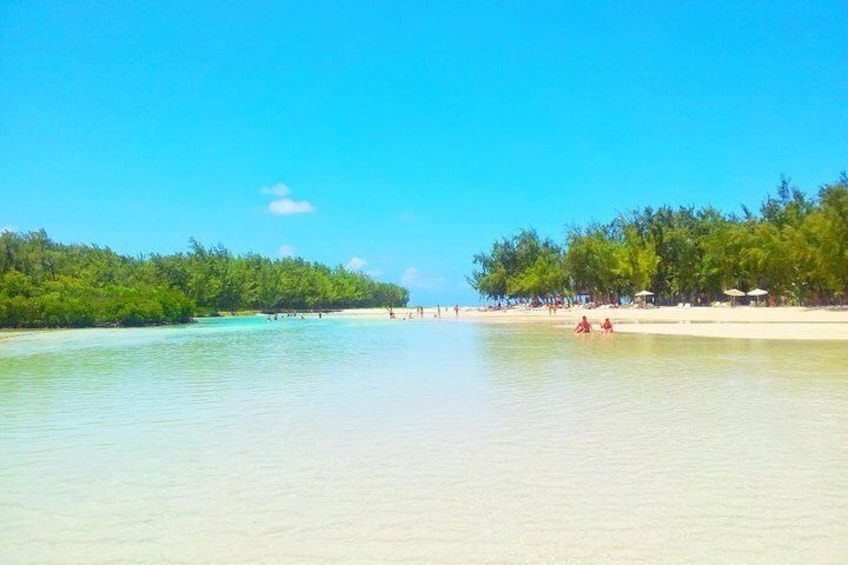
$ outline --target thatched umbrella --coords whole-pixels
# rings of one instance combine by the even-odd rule
[[[638,292],[633,296],[640,298],[642,298],[646,300],[648,296],[652,296],[655,294],[652,292],[647,290],[643,290]]]
[[[735,298],[740,297],[746,296],[746,293],[740,290],[735,288],[724,290],[724,294],[731,297],[731,307],[735,302]]]
[[[759,297],[763,296],[768,295],[768,291],[763,289],[757,288],[755,288],[747,293],[748,296],[752,296],[755,297],[757,305],[759,305]]]

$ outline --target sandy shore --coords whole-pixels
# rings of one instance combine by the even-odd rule
[[[721,338],[830,341],[848,341],[848,308],[813,308],[785,307],[773,308],[740,306],[735,308],[723,307],[695,307],[687,308],[665,307],[652,309],[616,308],[585,309],[581,308],[561,309],[554,314],[543,308],[531,309],[519,307],[496,311],[473,307],[461,307],[457,317],[452,308],[441,308],[441,320],[449,322],[474,322],[496,324],[532,323],[552,326],[570,331],[585,314],[597,333],[604,318],[610,318],[617,334],[653,334]],[[333,317],[345,317],[369,319],[388,319],[388,310],[381,308],[345,310],[328,314]],[[414,320],[419,319],[415,308],[397,308],[393,310],[398,321],[410,317]],[[40,330],[0,330],[0,340],[12,338]],[[424,318],[432,319],[438,316],[436,307],[424,307]]]
[[[609,317],[617,333],[678,335],[723,338],[796,340],[848,340],[848,309],[784,307],[774,308],[739,306],[735,307],[693,307],[687,308],[667,307],[652,309],[620,308],[612,309],[584,309],[580,308],[560,309],[553,315],[546,309],[533,309],[515,308],[497,311],[486,311],[478,308],[462,307],[457,318],[452,309],[441,308],[442,320],[472,321],[486,323],[537,323],[572,328],[584,314],[597,330],[603,320]],[[387,318],[386,309],[345,310],[335,315],[355,317]],[[417,319],[414,308],[399,308],[394,311],[398,319],[412,314]],[[436,309],[428,307],[424,311],[424,318],[434,318],[437,314]]]

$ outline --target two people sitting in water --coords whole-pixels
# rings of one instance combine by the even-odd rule
[[[591,333],[592,327],[588,320],[585,314],[580,321],[574,329],[574,333]],[[613,333],[613,327],[609,319],[610,318],[606,318],[601,326],[600,326],[604,333]]]

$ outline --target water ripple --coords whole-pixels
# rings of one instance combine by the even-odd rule
[[[382,563],[589,562],[593,563],[840,562],[848,555],[848,384],[846,351],[831,344],[784,345],[642,336],[578,339],[563,328],[493,327],[425,321],[401,324],[330,320],[219,320],[182,328],[121,331],[59,332],[0,342],[0,563]]]

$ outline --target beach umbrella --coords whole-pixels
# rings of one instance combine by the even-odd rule
[[[655,294],[652,292],[647,290],[643,290],[638,292],[633,296],[640,298],[644,298],[646,302],[648,296],[652,296]]]
[[[768,294],[768,291],[763,289],[757,288],[755,288],[747,293],[748,296],[752,296],[756,298],[757,305],[758,303],[759,305],[759,297],[764,296]]]
[[[746,293],[741,290],[734,288],[724,290],[724,294],[731,297],[731,305],[735,303],[735,298],[738,297],[746,296]]]

